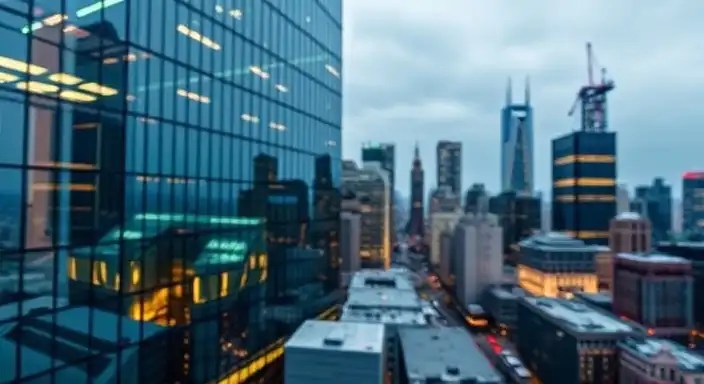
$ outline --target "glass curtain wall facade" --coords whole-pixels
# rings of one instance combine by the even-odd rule
[[[336,304],[339,284],[339,191],[341,160],[342,0],[7,0],[0,3],[0,294],[0,382],[240,383],[260,376],[283,354],[282,342],[305,318],[317,316]]]
[[[552,192],[552,224],[553,230],[567,233],[573,237],[581,239],[589,244],[608,245],[609,225],[610,221],[616,214],[616,134],[612,132],[590,132],[578,131],[553,139],[552,146],[553,165],[552,170],[553,187]]]

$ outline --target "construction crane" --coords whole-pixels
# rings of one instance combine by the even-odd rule
[[[580,128],[582,131],[597,132],[602,132],[606,131],[608,127],[607,116],[607,94],[615,88],[614,82],[606,77],[606,68],[600,67],[601,77],[599,84],[595,82],[593,73],[596,66],[597,66],[591,43],[586,43],[587,60],[588,84],[581,87],[573,104],[567,115],[572,117],[578,106],[581,105],[581,121]]]

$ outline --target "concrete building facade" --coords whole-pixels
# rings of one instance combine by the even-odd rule
[[[628,338],[619,343],[619,383],[624,384],[649,383],[668,384],[690,383],[695,384],[704,382],[704,357],[687,349],[680,345],[662,339],[650,338]]]
[[[518,340],[517,349],[522,360],[540,382],[546,384],[565,384],[569,383],[592,384],[618,384],[618,343],[628,337],[636,334],[632,327],[612,316],[583,304],[569,300],[550,298],[524,297],[520,300],[518,308]]]
[[[520,243],[521,253],[521,262],[517,268],[519,286],[535,296],[558,297],[576,290],[595,294],[598,290],[598,282],[595,270],[595,257],[602,247],[586,244],[581,240],[572,238],[562,233],[551,232],[536,235]]]
[[[285,384],[325,384],[333,382],[340,384],[355,384],[360,383],[381,384],[385,383],[386,371],[386,345],[385,328],[382,324],[338,322],[309,320],[302,324],[285,345]]]
[[[460,301],[465,305],[477,303],[480,295],[488,286],[501,283],[503,275],[502,230],[498,223],[498,219],[496,215],[485,213],[472,214],[470,213],[461,218],[456,227],[453,240],[454,244],[452,258],[453,264],[451,269],[455,277],[455,290]]]
[[[683,258],[661,254],[646,254],[618,253],[614,260],[613,312],[646,327],[648,334],[672,339],[686,345],[689,339],[689,333],[694,326],[693,311],[693,286],[691,262]]]
[[[457,211],[453,212],[438,212],[433,214],[430,218],[431,227],[430,232],[430,262],[434,265],[441,265],[441,237],[444,232],[452,232],[462,216],[461,211]]]
[[[356,197],[352,192],[344,193],[341,205],[342,212],[341,215],[341,233],[340,240],[341,258],[340,279],[341,287],[348,287],[352,275],[361,268],[360,252],[361,232],[361,207]]]

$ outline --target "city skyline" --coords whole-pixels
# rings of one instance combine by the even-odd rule
[[[700,53],[692,49],[698,26],[691,15],[702,15],[704,4],[676,1],[639,10],[637,22],[629,22],[625,29],[622,20],[629,20],[634,7],[600,0],[575,6],[548,0],[541,8],[532,4],[515,4],[504,1],[482,4],[451,0],[442,9],[417,1],[410,2],[361,0],[346,3],[345,14],[346,27],[345,48],[349,55],[343,73],[348,96],[345,100],[343,157],[357,159],[362,141],[396,142],[398,186],[409,185],[407,166],[412,161],[414,141],[419,140],[427,178],[426,191],[434,187],[435,169],[434,148],[438,140],[457,140],[463,143],[463,189],[475,182],[483,182],[491,192],[498,193],[500,182],[500,110],[503,105],[507,76],[513,76],[518,86],[526,75],[531,77],[532,103],[534,107],[535,189],[546,195],[550,190],[550,140],[577,127],[578,119],[566,117],[578,89],[588,81],[584,42],[593,41],[599,64],[607,68],[617,87],[609,99],[611,130],[618,132],[618,180],[632,190],[636,185],[647,184],[657,175],[673,186],[674,197],[681,198],[682,173],[703,167],[697,158],[696,135],[697,95],[704,84],[704,77],[695,71]],[[653,29],[652,25],[662,25],[662,20],[679,20],[670,27]],[[666,161],[652,153],[669,153]],[[480,15],[471,22],[467,22],[468,15]],[[667,83],[656,80],[666,74]],[[679,135],[670,134],[675,126]]]

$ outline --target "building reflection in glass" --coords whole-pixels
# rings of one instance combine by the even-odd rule
[[[0,366],[0,382],[26,381],[151,383],[156,382],[240,382],[257,377],[281,357],[281,342],[304,318],[315,317],[337,302],[338,269],[341,97],[341,1],[253,2],[110,1],[103,2],[36,0],[30,2],[11,0],[0,3],[0,184]]]

